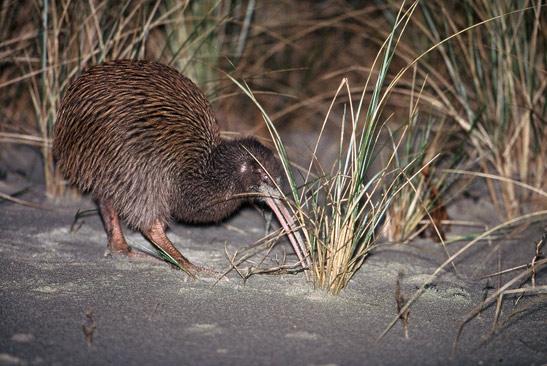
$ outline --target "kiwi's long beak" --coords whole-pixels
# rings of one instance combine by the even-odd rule
[[[311,268],[311,261],[309,255],[307,255],[307,251],[305,243],[304,243],[291,215],[281,200],[270,196],[265,196],[264,200],[276,215],[286,233],[297,256],[303,268]]]

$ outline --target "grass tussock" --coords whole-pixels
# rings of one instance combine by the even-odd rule
[[[398,14],[396,26],[383,45],[373,64],[377,70],[377,78],[374,82],[369,75],[369,82],[374,83],[370,104],[364,105],[366,85],[357,106],[353,104],[351,88],[347,79],[343,79],[335,94],[312,153],[312,159],[303,174],[304,182],[299,187],[286,150],[275,126],[248,86],[232,79],[255,103],[261,110],[286,173],[291,190],[295,218],[300,224],[312,261],[313,280],[316,287],[324,289],[336,295],[345,288],[376,242],[376,233],[394,196],[398,194],[404,186],[398,187],[393,183],[404,174],[407,167],[395,169],[382,168],[370,177],[371,167],[378,153],[377,146],[382,126],[381,111],[394,84],[385,87],[389,66],[400,37],[417,3],[406,12]],[[326,169],[316,157],[320,141],[331,111],[343,91],[347,94],[340,130],[337,159],[330,170]],[[402,140],[395,145],[389,158],[388,167],[395,158]]]
[[[404,172],[394,183],[395,187],[401,188],[399,193],[395,196],[386,213],[386,219],[383,225],[382,233],[390,242],[405,243],[410,241],[420,235],[430,237],[436,241],[446,241],[446,233],[450,226],[446,206],[453,197],[451,188],[459,180],[457,175],[447,172],[444,167],[456,167],[461,165],[461,149],[454,148],[450,140],[451,134],[445,124],[446,120],[437,121],[435,117],[429,115],[429,121],[422,123],[417,122],[420,114],[416,113],[410,120],[402,146],[395,153],[395,159],[391,160],[392,169],[397,169]],[[390,133],[391,142],[395,144],[394,135]]]
[[[500,217],[510,218],[545,207],[547,200],[533,191],[514,184],[508,180],[516,180],[542,191],[547,191],[546,175],[547,137],[545,126],[547,74],[545,70],[546,54],[544,38],[545,33],[541,25],[541,15],[544,11],[541,1],[518,1],[514,2],[468,1],[448,4],[442,1],[421,2],[414,18],[412,27],[417,30],[400,48],[398,56],[406,60],[419,59],[417,73],[423,79],[427,78],[427,84],[422,95],[422,102],[433,108],[437,114],[448,117],[460,130],[460,136],[467,141],[467,161],[477,161],[478,168],[482,173],[502,178],[497,180],[485,178],[492,201]],[[420,55],[420,50],[428,50]]]

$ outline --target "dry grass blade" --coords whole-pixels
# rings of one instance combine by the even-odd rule
[[[20,199],[10,195],[0,192],[0,199],[1,197],[0,204],[4,201],[9,201],[25,206],[42,209],[45,210],[53,210],[56,208],[49,206],[35,203]]]
[[[496,312],[495,312],[492,330],[492,334],[496,332],[499,328],[499,318],[501,313],[501,309],[503,301],[503,297],[508,295],[515,294],[527,294],[542,293],[547,294],[547,285],[542,286],[538,286],[529,288],[520,288],[508,290],[503,291],[499,293],[497,297]],[[507,318],[503,322],[504,325],[509,319],[535,305],[537,303],[535,302],[530,303],[532,304],[528,304],[517,311],[514,312],[507,316]],[[543,296],[538,299],[540,301],[546,299],[547,297]],[[534,268],[538,268],[535,265]],[[541,265],[538,266],[541,267]]]
[[[398,320],[400,315],[420,296],[425,288],[446,266],[450,264],[459,256],[482,239],[499,230],[519,222],[524,222],[543,217],[547,217],[547,210],[543,210],[523,215],[518,217],[504,222],[486,231],[468,243],[451,256],[432,273],[403,307],[397,316],[390,323],[377,339],[376,342],[378,342],[382,339]],[[521,279],[524,275],[522,274],[517,277]]]
[[[504,294],[528,292],[532,293],[536,292],[543,293],[547,291],[547,286],[538,286],[540,287],[522,289],[508,290],[508,288],[532,273],[532,268],[528,268],[516,276],[499,288],[496,292],[489,296],[480,304],[473,309],[467,314],[464,317],[460,323],[456,337],[452,347],[452,355],[454,355],[460,335],[465,324],[471,319],[483,308],[492,302],[497,299],[496,313],[494,320],[493,330],[494,332],[497,328],[499,313],[501,306],[501,302]],[[547,264],[547,259],[536,262],[534,268],[540,267]]]
[[[277,260],[277,264],[273,266],[263,267],[263,265],[268,258],[275,245],[285,233],[280,229],[270,233],[258,241],[240,251],[238,249],[230,256],[225,245],[225,253],[231,267],[224,271],[224,276],[233,269],[237,272],[240,277],[245,281],[251,276],[255,274],[281,273],[285,271],[290,272],[294,269],[302,266],[299,262],[292,264],[286,264],[286,258],[284,253],[282,260]],[[239,268],[242,263],[249,265],[246,269]],[[253,261],[253,257],[260,256],[258,260]]]

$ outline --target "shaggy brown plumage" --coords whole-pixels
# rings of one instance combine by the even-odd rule
[[[199,270],[185,259],[171,243],[163,231],[172,218],[187,222],[218,222],[233,212],[248,198],[240,194],[254,192],[272,195],[282,183],[281,169],[272,152],[253,138],[247,138],[229,141],[220,138],[214,113],[207,99],[194,83],[174,69],[155,62],[131,60],[118,60],[103,63],[86,70],[66,91],[55,123],[53,150],[59,168],[68,181],[84,191],[89,191],[97,199],[109,238],[110,251],[130,254],[118,221],[118,213],[132,227],[139,229],[152,241],[166,250],[185,268]],[[281,201],[263,197],[266,203],[279,205]],[[285,209],[279,220],[291,220]],[[303,244],[293,244],[297,253]],[[289,231],[291,243],[295,237]]]

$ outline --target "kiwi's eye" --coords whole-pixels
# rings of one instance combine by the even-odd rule
[[[269,174],[262,169],[258,169],[258,171],[260,175],[260,179],[261,181],[266,183],[271,186],[275,186],[274,185],[270,176]]]

